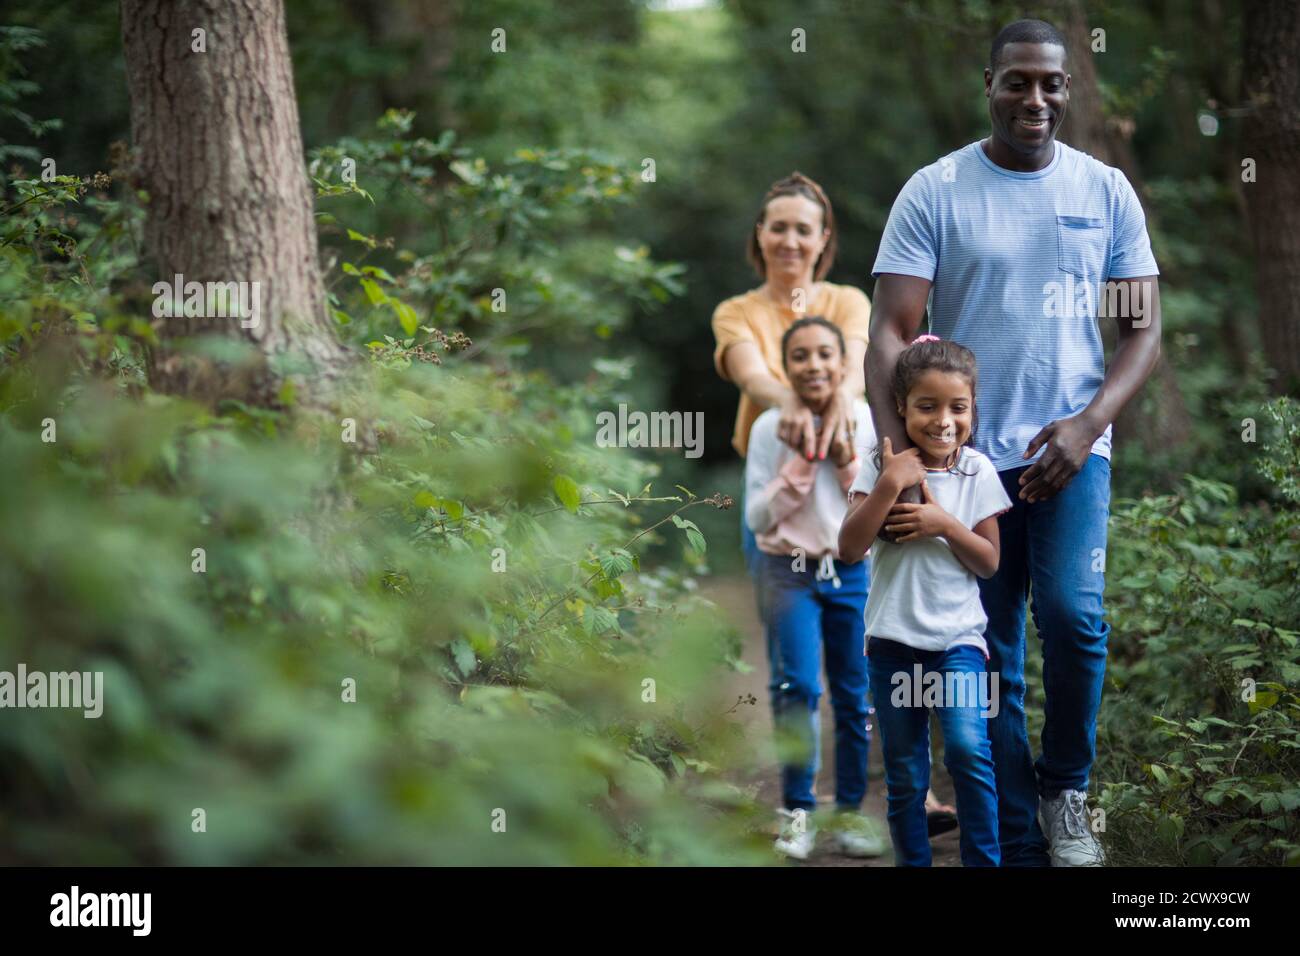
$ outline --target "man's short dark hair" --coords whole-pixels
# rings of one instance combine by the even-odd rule
[[[1064,38],[1060,32],[1048,22],[1035,19],[1022,19],[1005,26],[996,36],[991,46],[989,66],[990,71],[995,72],[1001,50],[1007,43],[1028,43],[1058,45],[1064,50],[1068,49]]]

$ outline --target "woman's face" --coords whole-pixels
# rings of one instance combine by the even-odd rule
[[[837,336],[827,328],[819,325],[810,325],[797,330],[787,342],[785,358],[786,373],[796,394],[810,407],[820,410],[839,388],[843,380],[847,360]]]
[[[829,238],[829,233],[824,229],[821,206],[804,196],[779,196],[770,201],[765,210],[764,222],[756,226],[759,245],[769,278],[775,277],[789,285],[811,280],[815,265]]]

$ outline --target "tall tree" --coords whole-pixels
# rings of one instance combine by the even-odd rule
[[[162,281],[230,283],[259,283],[259,321],[212,315],[214,303],[206,301],[203,315],[172,316],[160,321],[163,344],[149,358],[153,387],[210,401],[231,397],[266,408],[281,402],[286,379],[292,377],[298,398],[314,404],[327,401],[350,359],[334,334],[319,268],[312,194],[305,165],[282,0],[120,0],[137,178],[148,195],[146,242]],[[230,361],[217,349],[191,348],[195,339],[234,339],[251,346],[251,361]]]
[[[1282,393],[1300,391],[1300,6],[1292,0],[1250,0],[1245,7],[1244,36],[1243,95],[1250,108],[1243,127],[1245,158],[1254,160],[1255,181],[1244,184],[1256,256],[1257,282],[1262,339],[1267,360],[1278,374],[1274,388]]]

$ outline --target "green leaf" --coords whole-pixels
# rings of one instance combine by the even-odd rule
[[[610,555],[599,557],[599,564],[602,572],[606,578],[613,579],[618,577],[633,567],[634,559],[632,555],[624,549],[612,549]]]
[[[584,609],[583,616],[583,627],[588,633],[599,634],[618,630],[618,621],[617,614],[609,609],[595,604],[587,604]]]
[[[477,668],[477,658],[469,644],[461,638],[457,638],[450,645],[455,664],[463,676],[468,677]]]
[[[388,297],[373,279],[363,278],[361,282],[362,287],[368,299],[372,305],[381,305],[388,302]]]
[[[409,335],[413,335],[419,324],[418,317],[414,309],[407,304],[395,299],[389,300],[405,332]]]
[[[704,554],[707,546],[703,535],[695,523],[678,515],[673,515],[672,520],[676,526],[685,530],[689,545],[699,554]]]
[[[557,496],[564,507],[571,513],[576,513],[581,501],[580,491],[575,481],[566,475],[557,475],[554,479],[552,485]]]

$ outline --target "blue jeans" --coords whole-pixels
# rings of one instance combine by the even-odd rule
[[[980,648],[962,644],[943,651],[922,651],[896,641],[872,637],[868,646],[868,664],[876,714],[880,726],[887,787],[888,820],[897,866],[930,866],[931,856],[925,802],[930,783],[929,707],[917,706],[921,693],[914,691],[918,663],[922,677],[928,673],[977,675],[985,673],[985,658]],[[983,716],[978,695],[963,694],[960,699],[944,699],[936,709],[944,740],[944,763],[954,782],[960,828],[960,853],[963,866],[999,866],[1000,856],[998,837],[998,794],[988,730],[989,719]],[[896,682],[894,674],[907,675],[907,682]]]
[[[783,797],[786,809],[816,810],[813,786],[820,760],[819,706],[823,650],[835,724],[835,803],[840,810],[858,810],[866,793],[869,740],[868,676],[864,654],[864,613],[868,590],[868,562],[834,563],[837,580],[818,580],[818,560],[807,558],[805,570],[795,571],[792,557],[760,554],[761,579],[758,583],[764,597],[771,680],[769,686],[782,761]]]
[[[1087,791],[1095,750],[1095,732],[1105,670],[1109,624],[1103,620],[1104,561],[1110,498],[1110,462],[1092,453],[1079,472],[1058,496],[1031,504],[1018,500],[1020,468],[999,473],[1014,508],[1000,517],[1001,561],[996,575],[980,582],[982,602],[989,620],[985,636],[990,650],[989,668],[999,671],[1001,699],[998,713],[989,728],[998,777],[1000,840],[1004,866],[1046,866],[1049,862],[1044,838],[1037,821],[1038,799],[1068,789]],[[1042,654],[1046,714],[1039,758],[1033,761],[1028,739],[1025,712],[1026,603],[1029,593]]]
[[[754,585],[755,591],[756,608],[761,622],[765,620],[763,593],[761,577],[762,560],[764,556],[758,547],[755,535],[748,525],[745,519],[745,499],[742,493],[740,510],[741,514],[741,542],[746,568]]]

